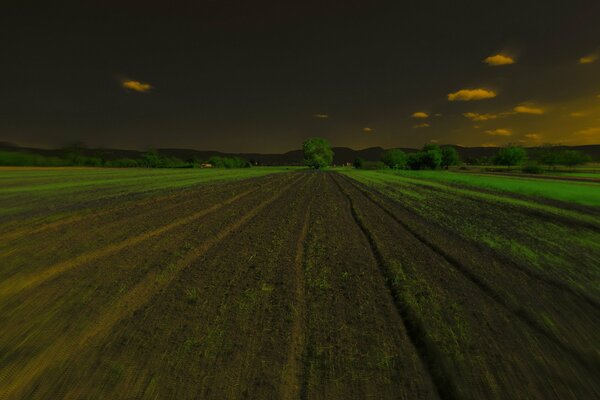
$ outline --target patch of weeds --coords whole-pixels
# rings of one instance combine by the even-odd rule
[[[199,290],[196,288],[189,288],[185,290],[185,293],[186,299],[189,304],[193,304],[197,303],[199,296]]]
[[[264,292],[272,292],[274,289],[275,288],[271,285],[267,283],[263,283],[261,289]]]

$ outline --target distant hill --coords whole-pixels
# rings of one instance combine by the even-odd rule
[[[156,149],[161,155],[175,157],[184,160],[194,159],[205,160],[213,156],[237,156],[264,165],[302,165],[302,150],[294,150],[280,154],[240,153],[227,153],[216,151],[170,148]],[[358,150],[345,147],[334,147],[334,164],[339,165],[352,162],[359,157],[369,161],[379,160],[385,149],[381,147],[374,147]],[[78,147],[77,151],[87,157],[99,157],[105,160],[114,160],[124,158],[139,158],[145,151],[116,149],[92,148]],[[47,149],[23,147],[10,143],[0,142],[0,151],[22,151],[52,157],[61,157],[73,150],[65,149]],[[451,145],[456,148],[462,160],[470,158],[490,157],[496,154],[498,148],[492,147],[466,147]],[[568,146],[557,146],[557,148],[567,148],[580,151],[590,156],[594,161],[600,161],[600,144],[596,145]],[[539,146],[527,148],[529,155],[535,157],[536,152],[540,150]],[[399,148],[408,153],[418,151],[418,149],[406,148]]]

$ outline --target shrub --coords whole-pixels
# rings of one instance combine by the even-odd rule
[[[358,169],[362,168],[365,161],[364,159],[359,157],[360,158],[355,159],[353,163],[353,167]]]
[[[528,162],[523,165],[521,170],[525,173],[538,174],[542,173],[543,169],[538,163],[534,162]]]
[[[361,168],[367,170],[374,170],[385,169],[387,165],[380,161],[364,161]]]

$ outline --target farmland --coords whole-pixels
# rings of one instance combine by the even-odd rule
[[[600,183],[594,182],[477,175],[435,171],[396,172],[344,169],[323,171],[277,168],[253,168],[241,170],[171,170],[64,168],[0,168],[0,399],[224,399],[228,398],[271,399],[367,398],[438,399],[590,399],[600,397]]]

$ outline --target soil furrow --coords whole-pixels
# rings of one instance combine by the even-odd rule
[[[435,350],[426,344],[424,340],[426,336],[425,329],[420,323],[418,319],[412,313],[411,309],[407,306],[402,294],[398,292],[392,283],[394,279],[380,250],[375,240],[361,218],[358,214],[354,203],[351,197],[342,187],[337,180],[333,179],[340,192],[343,194],[349,204],[352,216],[356,224],[360,229],[369,243],[371,252],[377,261],[377,266],[385,281],[388,290],[401,317],[413,346],[419,355],[422,362],[425,366],[435,385],[437,393],[441,399],[453,400],[458,398],[453,382],[449,381],[449,375],[440,364],[436,362]]]
[[[305,315],[306,311],[304,282],[305,250],[305,243],[309,225],[311,201],[307,207],[301,231],[297,241],[296,252],[294,262],[295,266],[294,277],[295,283],[293,313],[293,320],[291,331],[290,347],[288,350],[288,358],[283,370],[283,375],[281,391],[281,398],[285,400],[297,399],[302,396],[302,390],[306,384],[306,380],[303,375],[304,369],[303,361],[304,357],[305,339]]]
[[[8,382],[0,387],[0,398],[9,399],[15,397],[22,396],[24,392],[32,389],[29,384],[46,370],[61,363],[72,354],[91,346],[105,336],[118,321],[137,310],[152,298],[159,291],[166,286],[184,269],[214,246],[245,224],[262,210],[278,198],[287,190],[295,184],[297,180],[282,188],[273,196],[239,218],[235,223],[224,228],[213,238],[205,242],[200,246],[192,250],[182,259],[170,268],[165,275],[164,271],[153,272],[148,275],[131,290],[119,299],[106,314],[80,334],[77,339],[69,338],[63,338],[32,359],[16,372],[4,377]]]
[[[467,279],[480,288],[483,293],[502,307],[520,319],[533,330],[546,338],[579,361],[583,366],[592,372],[600,369],[600,361],[597,356],[592,353],[584,353],[574,348],[568,343],[564,342],[542,325],[539,322],[529,311],[509,301],[500,293],[463,263],[436,244],[426,238],[402,220],[368,193],[361,189],[360,192],[367,199],[383,211],[419,241],[439,255],[458,271]],[[591,299],[585,299],[591,302]]]

